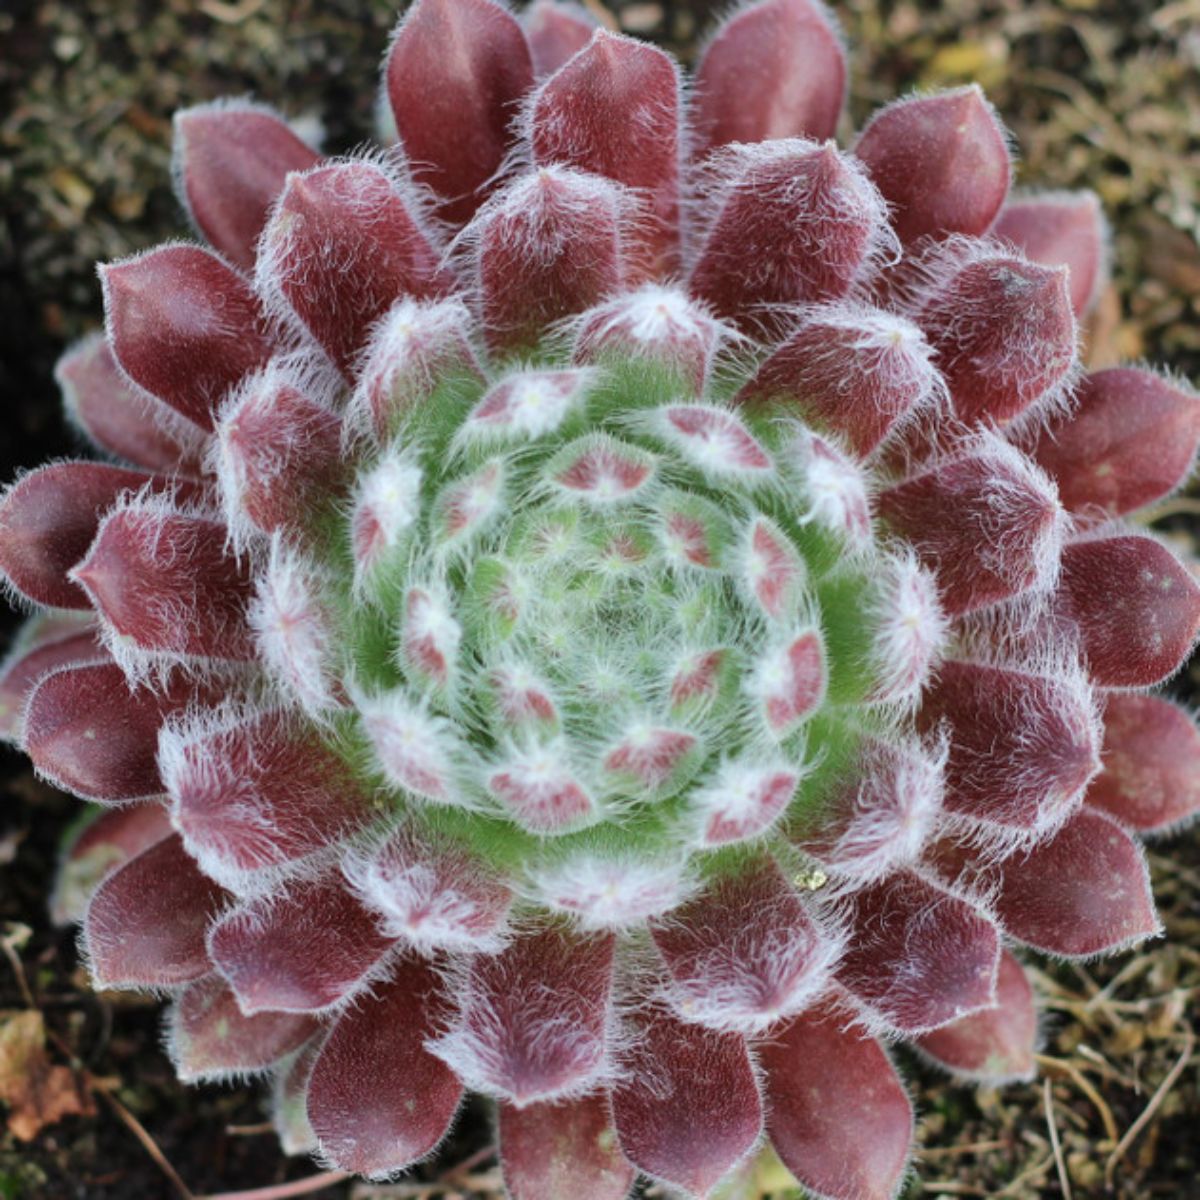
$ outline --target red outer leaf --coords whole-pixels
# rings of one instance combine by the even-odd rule
[[[611,934],[579,935],[557,925],[515,939],[500,954],[475,956],[457,993],[458,1010],[447,1032],[428,1046],[473,1090],[485,1092],[521,1106],[583,1092],[607,1067],[614,942]]]
[[[166,471],[179,467],[192,475],[198,473],[203,439],[202,431],[165,404],[133,387],[119,368],[104,334],[96,334],[74,345],[58,361],[54,374],[61,391],[65,414],[101,450],[148,469]]]
[[[879,1042],[853,1027],[851,1013],[828,1003],[810,1010],[773,1034],[758,1047],[768,1104],[767,1132],[782,1161],[805,1187],[830,1200],[891,1200],[904,1177],[913,1136],[913,1114],[905,1088]]]
[[[767,859],[710,885],[704,892],[651,925],[651,934],[672,979],[666,994],[682,1019],[715,1028],[756,1032],[801,1009],[827,987],[829,968],[838,951],[815,922],[774,861]]]
[[[971,663],[945,662],[927,693],[917,722],[922,730],[935,730],[945,721],[951,733],[944,802],[948,811],[1015,833],[1045,831],[1056,827],[1076,807],[1085,787],[1099,768],[1098,742],[1090,692],[1078,679],[1056,678]]]
[[[341,433],[340,417],[327,408],[306,396],[283,375],[269,371],[248,381],[244,389],[221,413],[217,428],[221,457],[221,481],[227,504],[238,510],[229,517],[244,516],[259,529],[269,533],[282,528],[303,529],[319,511],[321,499],[333,500],[338,492]]]
[[[164,790],[156,765],[158,731],[166,716],[196,702],[199,697],[196,687],[178,678],[163,690],[132,689],[120,667],[111,662],[68,666],[44,677],[31,694],[26,712],[24,747],[38,770],[55,784],[85,798],[105,803],[123,802],[162,794]]]
[[[805,312],[798,327],[762,363],[752,380],[739,391],[737,401],[749,404],[775,400],[788,407],[794,406],[805,419],[843,436],[859,456],[869,455],[901,419],[935,396],[941,382],[931,360],[932,352],[918,327],[895,315],[862,306],[815,306]]]
[[[997,927],[976,907],[913,872],[900,872],[871,887],[855,892],[850,899],[851,932],[837,976],[873,1016],[904,1035],[926,1032],[993,1004],[1000,949]]]
[[[953,616],[1039,588],[1045,588],[1056,572],[1064,526],[1063,515],[1052,483],[1020,456],[998,443],[966,456],[938,464],[924,473],[884,490],[878,498],[878,515],[914,545],[920,559],[937,576],[942,605]]]
[[[285,312],[290,310],[301,327],[320,344],[343,375],[352,379],[359,355],[373,326],[402,295],[424,300],[445,294],[453,279],[440,265],[440,255],[422,225],[411,199],[387,170],[369,161],[352,161],[317,167],[289,178],[260,242],[256,279],[259,290]],[[329,246],[337,246],[336,256],[328,253]]]
[[[377,979],[396,940],[379,933],[374,919],[347,889],[340,876],[333,874],[317,880],[299,882],[284,893],[252,899],[224,914],[211,930],[208,947],[214,964],[229,983],[245,1016],[267,1011],[316,1014],[344,1002]]]
[[[1104,718],[1103,768],[1086,793],[1086,804],[1104,811],[1138,833],[1151,833],[1171,828],[1191,818],[1200,808],[1200,733],[1191,714],[1164,698],[1134,694],[1110,693],[1106,699]]]
[[[50,905],[52,919],[58,926],[81,921],[96,888],[119,867],[172,833],[168,814],[160,803],[152,802],[99,811],[69,842],[63,852]]]
[[[134,492],[153,482],[160,489],[169,485],[166,480],[137,471],[94,462],[66,462],[44,466],[26,475],[9,489],[0,505],[0,566],[16,589],[32,601],[52,607],[82,609],[89,607],[88,597],[80,586],[67,577],[71,568],[83,558],[93,540],[104,515],[124,492]]]
[[[16,742],[21,737],[26,704],[33,687],[44,676],[53,670],[79,662],[107,660],[108,656],[100,643],[97,627],[89,616],[73,614],[39,614],[32,617],[22,626],[12,648],[0,669],[0,738]]]
[[[879,111],[861,132],[855,151],[892,207],[894,227],[903,242],[912,243],[925,236],[941,237],[955,233],[979,236],[991,226],[1008,193],[1012,166],[1003,127],[977,84],[961,88],[901,100]]]
[[[1038,1022],[1034,994],[1024,969],[1008,950],[1003,950],[997,980],[995,1006],[964,1018],[918,1038],[916,1044],[922,1052],[955,1074],[971,1079],[996,1083],[1032,1079],[1036,1070],[1035,1054],[1038,1038]]]
[[[762,306],[821,302],[841,298],[852,288],[874,250],[886,236],[886,217],[882,199],[856,161],[838,152],[831,142],[821,146],[797,138],[758,145],[733,147],[714,160],[712,188],[705,207],[713,213],[688,284],[693,296],[711,306],[716,315],[748,331],[761,330],[769,316],[759,311]]]
[[[283,866],[309,857],[338,842],[366,820],[371,807],[343,759],[320,742],[309,727],[293,724],[289,718],[275,711],[253,718],[223,720],[219,713],[208,727],[201,714],[194,725],[165,730],[160,740],[159,762],[165,787],[171,797],[173,819],[192,851],[211,874],[237,881],[244,873]]]
[[[1167,548],[1148,536],[1128,535],[1085,541],[1066,547],[1062,555],[1061,609],[1078,623],[1088,669],[1096,683],[1111,687],[1147,687],[1172,675],[1187,657],[1200,631],[1200,585]]]
[[[1083,317],[1092,306],[1107,277],[1107,228],[1099,199],[1092,191],[1077,191],[1024,196],[1008,201],[991,231],[993,235],[1013,243],[1031,260],[1052,267],[1065,266],[1070,270],[1070,301],[1077,317]]]
[[[801,816],[789,836],[810,856],[834,873],[860,882],[878,878],[917,859],[942,809],[942,764],[917,742],[891,742],[872,736],[864,736],[845,769],[822,788],[824,802],[808,821]]]
[[[393,979],[343,1014],[322,1048],[309,1080],[307,1112],[324,1156],[340,1169],[374,1178],[391,1175],[429,1154],[444,1137],[462,1097],[463,1087],[446,1066],[424,1048],[426,1040],[434,1034],[437,1015],[433,1008],[442,988],[433,968],[418,959],[404,960]]]
[[[933,282],[919,300],[913,317],[936,352],[936,361],[948,385],[957,417],[967,426],[1006,425],[1064,383],[1076,361],[1076,327],[1070,304],[1066,270],[1046,268],[1000,252],[951,246],[949,250],[932,252],[927,266]]]
[[[177,188],[196,226],[216,249],[242,270],[253,270],[256,244],[274,202],[283,189],[287,173],[308,170],[322,158],[299,138],[278,115],[264,108],[243,103],[224,103],[194,106],[174,114],[174,157]]]
[[[622,1150],[639,1170],[702,1198],[753,1149],[761,1133],[763,1117],[759,1090],[743,1037],[681,1022],[665,1009],[641,1006],[635,1015],[636,1037],[612,1097],[613,1114]]]
[[[629,196],[609,180],[554,165],[520,176],[497,194],[479,214],[469,231],[476,255],[475,266],[487,336],[494,349],[507,350],[534,344],[549,325],[595,305],[626,284]]]
[[[100,989],[120,987],[166,988],[196,980],[211,971],[205,944],[206,929],[228,898],[217,883],[202,874],[175,834],[154,843],[108,876],[94,894],[84,920],[84,938],[94,986]]]
[[[317,1021],[304,1015],[271,1012],[247,1017],[239,1009],[234,995],[220,975],[213,974],[187,985],[170,1008],[167,1019],[167,1040],[170,1054],[178,1076],[184,1083],[264,1070],[301,1047],[320,1027]]]
[[[519,100],[533,84],[533,70],[526,38],[514,17],[493,0],[418,0],[405,15],[395,36],[385,70],[386,86],[398,132],[416,181],[429,185],[442,201],[438,214],[453,223],[463,224],[476,210],[510,143],[509,129]]]
[[[258,301],[245,279],[217,256],[197,246],[169,245],[100,268],[110,340],[117,361],[130,379],[206,431],[212,428],[213,414],[222,396],[246,374],[263,365],[272,351]]]
[[[1033,452],[1040,465],[1056,480],[1063,503],[1071,512],[1096,518],[1121,516],[1159,500],[1181,485],[1192,470],[1200,437],[1200,398],[1190,389],[1145,369],[1124,367],[1101,371],[1086,377],[1076,393],[1074,411],[1053,421],[1040,435]]]
[[[680,187],[681,97],[678,70],[672,57],[647,43],[599,30],[584,49],[547,80],[534,99],[531,110],[529,136],[535,165],[561,164],[602,176],[636,191],[645,200],[647,224],[638,230],[654,274],[674,268],[677,258]]]
[[[589,1200],[626,1200],[637,1173],[618,1148],[606,1096],[598,1093],[583,1099],[531,1105],[521,1108],[506,1103],[499,1106],[499,1142],[505,1184],[511,1200],[559,1200],[565,1196]]]
[[[696,72],[695,128],[697,156],[731,142],[752,143],[771,139],[802,136],[818,140],[834,137],[846,90],[846,57],[829,9],[815,0],[761,0],[741,3],[720,28],[704,52]]]
[[[995,902],[997,914],[1007,934],[1036,949],[1069,957],[1083,957],[1114,952],[1160,932],[1142,849],[1106,814],[1085,807],[1068,821],[1054,838],[1005,861],[998,870],[1000,883]]]
[[[70,577],[80,584],[117,639],[129,642],[139,651],[189,658],[253,661],[256,652],[245,621],[245,606],[251,590],[249,568],[226,553],[226,528],[216,520],[175,512],[152,502],[125,507],[105,517],[85,559],[74,568]]]
[[[556,71],[587,45],[598,26],[597,21],[585,7],[572,3],[560,3],[555,0],[537,0],[524,11],[522,19],[536,77],[542,79]]]

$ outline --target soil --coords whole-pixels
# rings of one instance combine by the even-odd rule
[[[169,184],[170,113],[178,107],[220,96],[250,94],[323,126],[328,149],[345,150],[371,138],[377,67],[396,13],[389,0],[6,0],[0,13],[0,390],[8,411],[0,430],[0,477],[78,448],[60,418],[51,369],[64,344],[100,323],[100,298],[92,264],[187,232]],[[913,87],[982,81],[1021,147],[1018,182],[1048,187],[1093,186],[1105,201],[1113,226],[1113,276],[1088,348],[1093,363],[1145,357],[1200,378],[1200,7],[1195,0],[840,0],[835,4],[854,51],[851,117],[859,124],[876,104]],[[906,1062],[920,1115],[918,1162],[906,1196],[1200,1198],[1200,1085],[1195,1047],[1200,1001],[1200,834],[1194,830],[1151,847],[1151,863],[1168,937],[1103,963],[1066,967],[1031,958],[1047,1011],[1042,1079],[999,1091],[955,1086],[916,1062]],[[35,1003],[51,1034],[49,1061],[74,1070],[89,1112],[50,1124],[30,1142],[0,1131],[0,1200],[175,1200],[272,1185],[313,1176],[313,1164],[281,1159],[254,1088],[182,1087],[160,1049],[157,1007],[151,1000],[91,992],[77,960],[73,931],[52,929],[44,910],[59,839],[78,803],[35,780],[21,756],[0,750],[0,1017]],[[453,1139],[407,1183],[389,1189],[338,1183],[308,1193],[328,1200],[379,1196],[500,1198],[486,1112],[467,1110]],[[621,25],[692,55],[714,5],[637,1],[620,6]],[[1185,499],[1157,524],[1187,549],[1200,528]],[[765,1171],[739,1193],[747,1197],[794,1197]],[[1200,677],[1195,664],[1173,685],[1178,695],[1193,700]]]

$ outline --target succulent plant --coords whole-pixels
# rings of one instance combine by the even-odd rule
[[[1139,836],[1176,828],[1200,808],[1200,737],[1189,713],[1149,690],[1179,669],[1200,628],[1200,592],[1188,566],[1136,519],[1187,477],[1200,439],[1200,400],[1180,381],[1138,366],[1082,373],[1077,330],[1105,276],[1105,228],[1089,194],[1012,195],[1006,131],[975,86],[897,100],[839,150],[846,61],[831,15],[815,0],[757,0],[734,9],[706,46],[689,89],[669,55],[544,0],[517,17],[492,0],[417,0],[398,25],[383,80],[395,128],[385,150],[323,159],[272,112],[244,101],[187,109],[176,121],[178,191],[207,247],[182,241],[101,268],[108,331],[70,350],[58,369],[68,414],[102,457],[43,466],[16,481],[0,506],[0,561],[13,593],[35,608],[0,678],[4,727],[46,778],[93,803],[65,850],[54,914],[81,924],[94,982],[169,995],[168,1043],[183,1080],[268,1075],[283,1146],[369,1177],[390,1177],[435,1151],[468,1090],[495,1100],[505,1181],[515,1200],[620,1200],[640,1174],[703,1198],[766,1140],[812,1195],[867,1200],[894,1196],[908,1171],[914,1114],[887,1047],[903,1041],[962,1078],[1001,1081],[1033,1074],[1036,999],[1011,944],[1070,958],[1108,953],[1158,932]]]

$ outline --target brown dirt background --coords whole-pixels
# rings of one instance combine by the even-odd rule
[[[324,124],[329,149],[345,150],[369,138],[378,64],[396,13],[390,0],[2,0],[0,13],[0,451],[4,474],[74,448],[60,418],[50,370],[64,343],[99,324],[100,300],[92,265],[187,231],[168,184],[170,114],[176,107],[220,96],[249,94]],[[1146,357],[1200,379],[1200,0],[835,0],[853,49],[852,118],[859,125],[874,105],[912,87],[980,80],[1017,137],[1020,183],[1098,189],[1113,221],[1114,285],[1102,306],[1089,353],[1095,363]],[[1200,1198],[1200,1084],[1194,1038],[1200,1001],[1200,833],[1194,830],[1150,849],[1168,939],[1102,963],[1058,967],[1033,958],[1046,1007],[1044,1079],[1000,1091],[953,1086],[916,1063],[906,1063],[920,1111],[918,1167],[906,1197],[1043,1197]],[[183,1088],[161,1052],[154,1005],[141,999],[91,993],[75,959],[72,933],[50,929],[43,909],[58,836],[77,804],[35,781],[20,757],[7,751],[0,762],[0,931],[58,1042],[51,1056],[100,1080],[96,1114],[67,1118],[27,1144],[0,1130],[0,1200],[172,1200],[185,1195],[162,1170],[169,1162],[195,1197],[309,1177],[311,1164],[280,1160],[255,1089]],[[326,1200],[388,1196],[496,1200],[501,1196],[484,1109],[474,1107],[437,1159],[397,1188],[334,1185],[312,1193]],[[622,27],[691,53],[713,6],[697,1],[620,5]],[[1158,525],[1188,548],[1200,526],[1186,499]],[[0,961],[0,1014],[25,1004],[12,962]],[[743,1197],[795,1198],[767,1171],[743,1183]],[[1200,676],[1195,665],[1173,685],[1178,695],[1193,698]],[[140,1142],[116,1106],[141,1125],[151,1145]],[[1056,1163],[1049,1120],[1062,1146]]]

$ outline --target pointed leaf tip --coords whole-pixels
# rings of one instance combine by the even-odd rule
[[[1103,770],[1092,782],[1084,802],[1107,813],[1139,834],[1168,830],[1200,812],[1200,732],[1193,717],[1179,705],[1161,697],[1114,692],[1106,696],[1104,714]]]
[[[1150,537],[1135,534],[1083,541],[1066,547],[1063,553],[1059,601],[1062,612],[1077,623],[1088,669],[1095,683],[1111,687],[1147,687],[1163,681],[1178,670],[1195,644],[1200,631],[1200,585],[1193,574],[1162,544]]]
[[[443,296],[453,283],[411,197],[392,173],[374,162],[358,160],[318,166],[305,173],[290,175],[262,236],[256,270],[256,285],[305,335],[317,341],[346,379],[354,379],[360,354],[375,323],[402,297],[423,300]]]
[[[1015,244],[1031,260],[1051,267],[1066,266],[1070,272],[1070,298],[1076,317],[1083,318],[1093,306],[1107,279],[1108,269],[1108,231],[1098,196],[1089,191],[1024,196],[1010,200],[1003,208],[991,232],[997,237]]]
[[[1076,391],[1072,411],[1054,419],[1038,437],[1032,452],[1038,463],[1055,479],[1064,507],[1087,521],[1126,515],[1163,498],[1180,486],[1193,468],[1200,439],[1200,396],[1182,384],[1143,368],[1117,367],[1087,375]]]
[[[216,249],[245,271],[253,270],[256,242],[289,172],[308,170],[322,157],[303,142],[279,116],[261,107],[235,102],[186,108],[175,115],[175,173],[181,197],[198,229]]]
[[[613,180],[635,192],[646,207],[635,233],[646,254],[646,267],[658,274],[676,267],[680,192],[681,91],[678,70],[671,56],[646,43],[598,29],[585,48],[548,79],[532,101],[529,137],[535,165],[562,164]]]
[[[439,215],[455,224],[464,224],[477,209],[510,144],[509,126],[517,112],[517,103],[533,83],[533,69],[527,40],[515,18],[494,0],[417,0],[398,26],[385,69],[385,83],[399,135],[417,181],[429,185],[441,200]]]
[[[846,62],[844,49],[829,10],[817,0],[759,0],[740,4],[724,22],[706,48],[697,69],[695,115],[698,157],[729,143],[749,143],[799,136],[821,141],[834,136],[846,92]]]
[[[995,1083],[1033,1078],[1036,1068],[1035,1054],[1038,1038],[1038,1020],[1034,994],[1025,970],[1007,949],[1000,958],[995,1005],[915,1039],[921,1051],[952,1072],[969,1079]]]
[[[894,226],[902,241],[910,245],[925,236],[943,237],[952,233],[980,236],[991,226],[1008,192],[1012,169],[1003,127],[978,85],[904,99],[881,110],[867,123],[854,150],[891,206]]]
[[[214,254],[197,246],[169,245],[100,268],[106,316],[114,356],[130,379],[207,432],[212,429],[213,415],[225,393],[245,375],[263,365],[272,351],[259,304],[246,279]]]
[[[1074,958],[1110,953],[1159,934],[1161,927],[1155,911],[1144,851],[1109,815],[1086,806],[1073,816],[1053,838],[1006,860],[998,867],[999,885],[995,899],[995,912],[1007,934],[1042,952]]]

